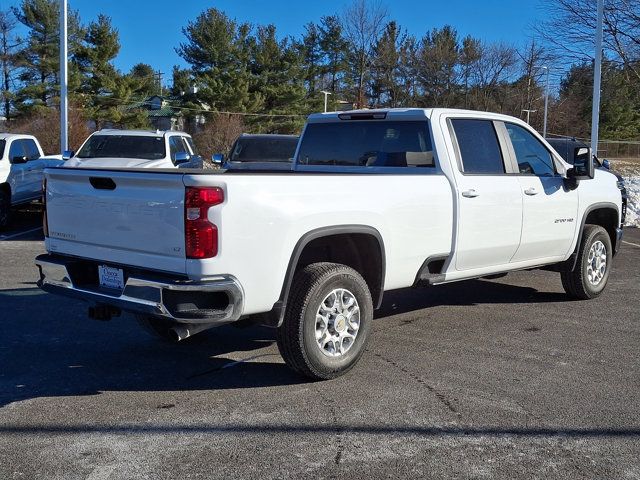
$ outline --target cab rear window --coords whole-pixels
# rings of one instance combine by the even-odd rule
[[[301,165],[358,167],[435,167],[432,143],[427,121],[351,121],[349,122],[321,123],[308,124],[302,138],[297,163]]]

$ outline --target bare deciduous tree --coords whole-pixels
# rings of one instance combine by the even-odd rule
[[[594,52],[594,44],[597,15],[596,0],[544,0],[543,6],[548,20],[542,23],[536,28],[540,35],[556,48],[561,55],[579,63],[592,60]],[[618,62],[640,79],[640,0],[606,0],[604,4],[604,19],[603,23],[604,47],[610,59]]]
[[[202,130],[193,134],[193,139],[196,145],[197,151],[204,157],[206,166],[212,166],[208,161],[213,153],[223,153],[226,155],[237,137],[244,131],[244,124],[242,116],[236,115],[218,114],[207,121],[207,122]]]
[[[353,65],[357,103],[360,108],[365,105],[365,90],[366,78],[371,62],[372,53],[386,25],[388,17],[388,11],[379,1],[355,0],[345,11],[342,19],[345,36],[349,44],[353,61]]]

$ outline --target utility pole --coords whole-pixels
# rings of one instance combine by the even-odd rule
[[[522,109],[522,112],[526,112],[527,116],[526,122],[529,124],[530,124],[530,114],[533,113],[534,113],[538,110],[526,109]]]
[[[541,67],[546,70],[546,77],[545,96],[544,113],[543,134],[543,138],[546,138],[547,130],[548,107],[549,91],[549,70],[548,66]]]
[[[159,95],[162,96],[163,92],[162,81],[162,77],[164,74],[164,72],[162,72],[159,70],[155,72],[155,76],[157,77],[158,81],[159,91]]]
[[[591,146],[592,154],[597,155],[599,128],[600,99],[601,89],[601,70],[602,52],[603,30],[603,0],[598,0],[597,7],[597,22],[595,48],[594,75],[592,113]]]
[[[68,78],[67,59],[68,55],[67,34],[67,0],[61,0],[60,3],[60,89],[60,149],[62,154],[68,150]]]
[[[320,93],[324,94],[324,111],[326,114],[327,110],[327,104],[328,96],[332,94],[331,92],[323,90]]]

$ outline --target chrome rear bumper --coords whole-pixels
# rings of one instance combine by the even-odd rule
[[[147,314],[166,318],[177,322],[195,324],[220,324],[232,322],[240,318],[243,308],[243,291],[236,279],[227,275],[221,275],[204,282],[195,282],[179,279],[155,278],[151,275],[128,274],[122,292],[116,292],[93,285],[82,285],[74,281],[70,266],[77,260],[50,255],[41,255],[36,258],[36,264],[40,272],[39,287],[48,292],[84,300],[94,304],[112,306],[129,312]]]

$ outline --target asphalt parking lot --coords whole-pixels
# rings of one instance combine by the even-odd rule
[[[290,372],[280,360],[271,329],[225,327],[204,333],[181,345],[164,345],[147,336],[128,315],[103,323],[86,319],[84,304],[44,294],[36,288],[33,258],[44,249],[34,216],[33,225],[22,225],[0,240],[0,479],[273,478],[640,478],[640,230],[629,229],[605,294],[589,302],[567,301],[557,274],[542,271],[518,272],[498,280],[477,280],[428,289],[398,291],[387,294],[375,321],[372,340],[360,364],[346,376],[330,382],[309,382]]]

